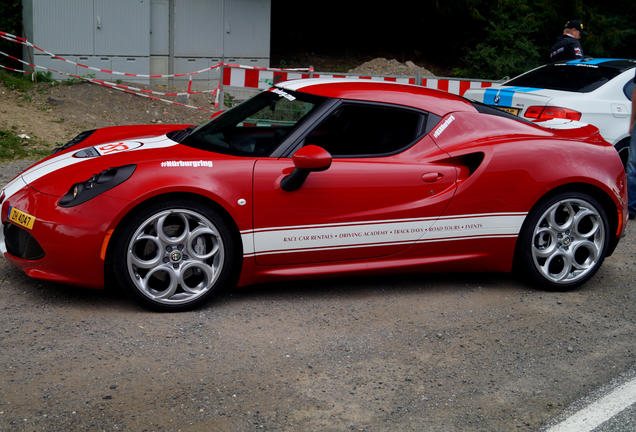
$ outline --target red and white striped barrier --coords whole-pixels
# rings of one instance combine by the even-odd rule
[[[0,69],[1,68],[15,72],[28,74],[33,72],[31,71],[16,69],[2,65],[0,65]],[[1,55],[1,51],[0,53]]]
[[[266,89],[279,82],[296,79],[319,78],[344,78],[375,81],[392,82],[422,86],[428,88],[440,90],[462,96],[469,88],[488,88],[500,82],[498,81],[429,77],[418,78],[412,77],[378,76],[344,74],[317,73],[309,72],[304,73],[251,69],[236,65],[226,65],[223,71],[222,82],[224,86],[248,88]]]

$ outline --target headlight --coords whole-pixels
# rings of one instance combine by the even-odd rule
[[[133,164],[110,168],[100,172],[92,176],[86,181],[72,185],[68,192],[61,198],[58,204],[62,207],[73,207],[81,204],[111,189],[127,180],[134,172],[137,166]]]

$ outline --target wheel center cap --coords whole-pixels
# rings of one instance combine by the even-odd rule
[[[176,250],[170,253],[170,260],[173,262],[177,262],[181,260],[182,258],[182,254],[180,251]]]
[[[565,236],[562,240],[562,244],[565,246],[569,246],[572,242],[571,237],[567,236]]]

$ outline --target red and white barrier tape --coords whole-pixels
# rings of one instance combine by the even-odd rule
[[[156,100],[175,105],[181,106],[206,112],[214,112],[208,109],[196,106],[186,104],[157,97],[147,93],[141,93],[137,91],[130,89],[135,89],[134,87],[130,87],[104,81],[88,78],[83,77],[71,74],[69,74],[70,76],[86,80],[90,82],[127,93],[148,98],[154,100]],[[215,101],[215,107],[218,107],[218,89],[211,91],[217,94]],[[149,92],[146,89],[145,92]],[[145,90],[137,89],[143,91]]]
[[[209,93],[213,93],[219,89],[212,90],[192,91],[189,86],[187,92],[161,92],[138,88],[121,84],[104,81],[87,77],[79,77],[82,79],[99,84],[105,84],[130,90],[139,92],[163,96],[182,96],[194,94]],[[12,59],[32,68],[37,68],[77,78],[78,76],[50,68],[29,63],[1,51],[0,54]],[[17,72],[26,73],[32,73],[32,71],[21,70],[15,69],[0,65],[0,67]]]
[[[82,80],[131,94],[180,106],[207,112],[213,112],[212,110],[165,99],[151,95],[172,96],[177,96],[198,93],[216,93],[215,104],[215,108],[218,108],[218,101],[219,87],[213,90],[209,90],[197,92],[183,93],[165,93],[148,90],[125,85],[77,75],[29,63],[0,51],[0,54],[4,55],[17,61],[33,68],[46,70],[74,78]],[[0,65],[0,67],[9,70],[22,73],[32,73],[32,71],[28,71],[16,69]]]
[[[12,68],[2,65],[0,65],[0,69],[1,68],[15,72],[22,73],[33,73],[33,71],[29,71],[17,69]]]
[[[159,92],[96,79],[72,74],[47,67],[32,64],[0,51],[0,55],[3,55],[35,69],[37,68],[76,78],[125,92],[199,110],[211,112],[211,110],[151,96],[151,95],[168,96],[187,96],[191,94],[206,93],[215,93],[215,108],[219,108],[220,80],[216,89],[203,91],[191,91],[192,76],[218,68],[227,68],[272,73],[284,73],[302,71],[313,72],[313,68],[296,68],[290,69],[268,68],[222,63],[194,72],[174,74],[138,74],[109,70],[85,65],[56,55],[30,42],[26,39],[0,30],[0,38],[26,46],[31,47],[53,58],[75,66],[98,72],[127,77],[148,78],[165,78],[190,77],[187,92]],[[32,72],[15,69],[0,65],[4,69],[25,73]]]
[[[256,70],[293,71],[306,71],[313,72],[313,68],[285,69],[268,68],[236,65],[232,64],[220,63],[197,71],[185,73],[171,74],[138,74],[109,70],[86,65],[56,55],[32,43],[26,39],[0,30],[0,39],[3,39],[33,48],[51,57],[73,65],[97,72],[100,72],[119,76],[145,78],[165,78],[190,77],[205,72],[225,66]]]
[[[191,91],[191,78],[186,92],[161,92],[143,89],[135,87],[78,75],[26,62],[9,54],[0,51],[0,54],[26,65],[34,69],[40,69],[83,80],[110,88],[168,103],[208,112],[213,112],[207,109],[161,98],[150,95],[163,96],[187,96],[191,94],[208,93],[215,93],[215,108],[219,107],[220,82],[215,90],[195,91]],[[275,69],[220,63],[214,66],[198,71],[181,74],[157,75],[136,74],[113,71],[87,66],[64,58],[56,55],[36,46],[25,39],[5,32],[0,31],[0,38],[19,43],[23,45],[30,46],[52,57],[73,65],[100,72],[123,76],[147,78],[163,78],[191,76],[213,69],[226,66],[247,70],[270,71],[288,71],[283,69]],[[31,73],[31,71],[20,70],[0,65],[2,68],[22,73]],[[303,70],[313,71],[312,67],[304,69],[289,69],[289,71]]]

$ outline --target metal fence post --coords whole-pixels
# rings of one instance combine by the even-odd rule
[[[223,83],[224,73],[226,66],[225,64],[222,64],[220,68],[220,74],[218,88],[218,92],[217,96],[219,101],[218,108],[218,110],[223,110],[225,109],[224,102],[224,85]]]

